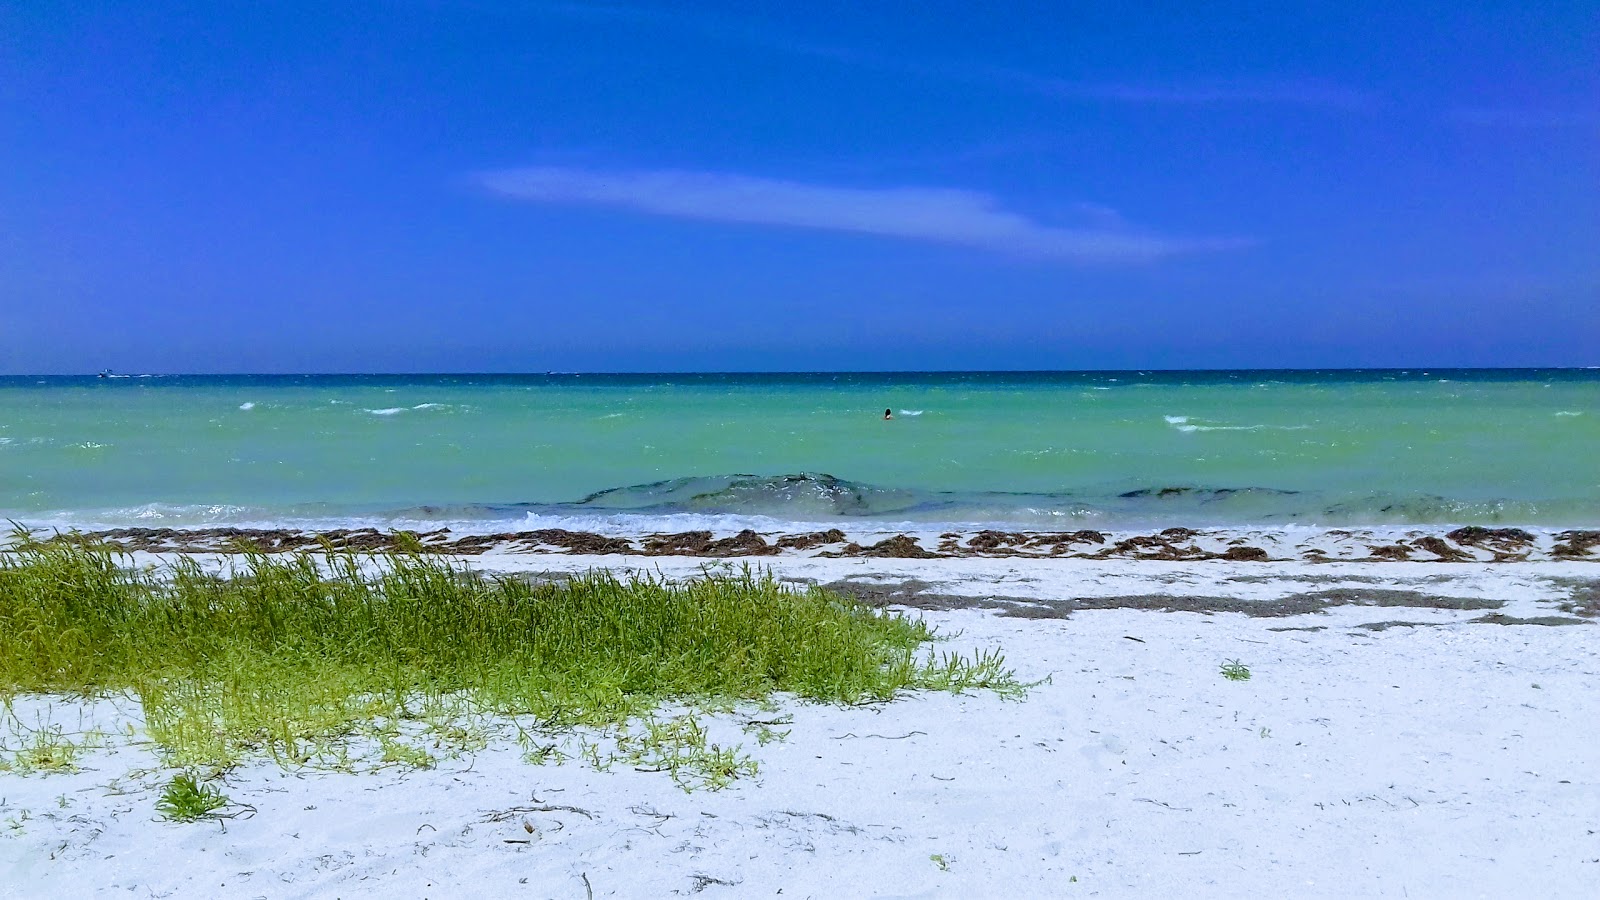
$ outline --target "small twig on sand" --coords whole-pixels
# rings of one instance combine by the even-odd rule
[[[585,886],[586,892],[586,896],[589,900],[593,900],[593,890],[586,873],[580,873],[580,876]]]
[[[1190,808],[1184,808],[1174,807],[1164,802],[1145,798],[1135,798],[1135,802],[1144,802],[1159,806],[1170,810],[1187,812],[1194,811]]]
[[[822,819],[829,822],[833,822],[837,821],[836,817],[825,813],[812,813],[800,812],[789,810],[782,810],[781,814],[792,817],[799,818],[813,817]]]
[[[858,738],[875,738],[891,740],[900,740],[908,738],[915,735],[926,735],[926,732],[920,731],[912,731],[904,735],[894,736],[889,736],[878,734],[873,734],[857,735],[853,733],[848,733],[831,738],[833,739]]]
[[[520,814],[542,812],[546,813],[557,812],[568,812],[580,814],[592,820],[596,818],[592,812],[582,808],[572,806],[550,805],[539,805],[537,806],[520,806],[490,813],[483,821],[488,822],[501,822],[509,820]]]
[[[736,882],[729,881],[716,878],[703,874],[694,874],[692,878],[694,885],[689,893],[699,893],[707,887],[711,885],[730,886],[735,886]]]

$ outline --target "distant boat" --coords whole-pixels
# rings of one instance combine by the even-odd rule
[[[111,369],[105,369],[99,373],[98,377],[103,379],[111,377],[113,373]]]

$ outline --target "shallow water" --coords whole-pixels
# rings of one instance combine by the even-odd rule
[[[1600,370],[1409,370],[1405,371],[732,375],[62,377],[0,379],[0,514],[33,524],[375,523],[654,528],[840,522],[1008,524],[1026,527],[1510,523],[1553,526],[1592,525],[1600,518]]]

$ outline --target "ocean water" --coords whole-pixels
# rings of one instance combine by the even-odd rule
[[[1600,522],[1600,371],[1567,369],[899,374],[698,375],[68,377],[0,378],[0,515],[28,524],[57,526],[352,525],[494,529],[565,527],[612,531],[743,527],[994,525],[1032,528],[1513,523],[1532,526],[1592,526]]]

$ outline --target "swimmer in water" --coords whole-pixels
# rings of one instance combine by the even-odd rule
[[[892,415],[892,409],[886,408],[884,412],[883,419],[886,420],[891,420],[893,416]]]

